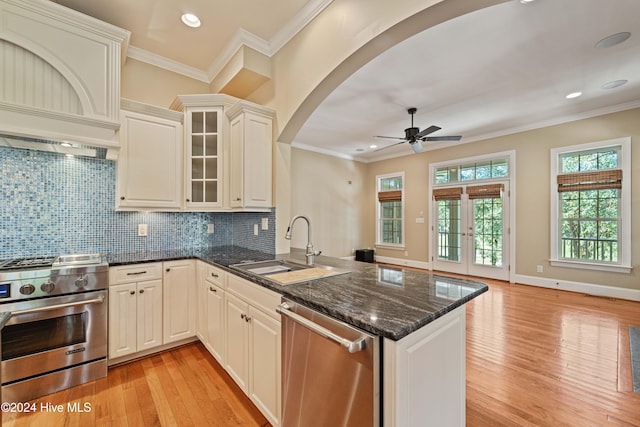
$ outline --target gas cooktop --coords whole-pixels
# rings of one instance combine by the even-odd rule
[[[25,258],[15,259],[0,261],[0,270],[20,269],[27,268],[34,268],[51,267],[53,263],[57,257],[39,257],[37,258]]]

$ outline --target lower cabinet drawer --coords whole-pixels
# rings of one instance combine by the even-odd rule
[[[109,281],[110,285],[116,285],[158,279],[162,279],[162,263],[158,262],[159,263],[150,263],[111,267],[109,271]]]

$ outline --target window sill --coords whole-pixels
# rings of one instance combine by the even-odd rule
[[[563,267],[580,269],[619,273],[630,274],[632,270],[631,266],[616,265],[595,263],[590,263],[574,261],[562,260],[550,260],[550,265],[557,267]]]
[[[380,243],[376,243],[375,246],[377,248],[387,249],[394,250],[405,250],[405,246],[403,245],[386,244]]]

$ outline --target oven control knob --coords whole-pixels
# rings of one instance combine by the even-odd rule
[[[24,284],[26,285],[22,285],[19,289],[19,292],[24,295],[31,295],[35,290],[35,286],[31,284]]]
[[[40,286],[41,291],[45,292],[46,293],[50,293],[54,290],[55,286],[55,285],[53,282],[49,281],[44,283]]]
[[[78,288],[83,288],[88,285],[88,280],[86,276],[80,276],[80,277],[76,279],[75,284]]]

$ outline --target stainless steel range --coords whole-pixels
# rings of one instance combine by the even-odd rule
[[[106,376],[107,368],[108,265],[103,255],[91,254],[0,261],[0,312],[11,312],[11,318],[2,330],[1,341],[2,400],[6,402],[22,402],[50,393]]]

